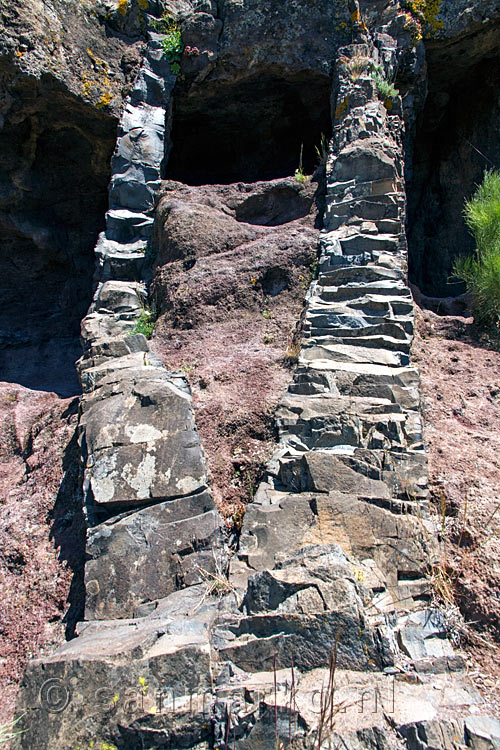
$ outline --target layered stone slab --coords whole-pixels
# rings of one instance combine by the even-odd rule
[[[157,504],[118,518],[114,517],[89,529],[87,543],[88,558],[85,568],[86,599],[85,618],[89,620],[133,617],[143,604],[168,595],[175,590],[203,582],[225,569],[226,562],[220,520],[211,495],[206,491],[197,494]]]
[[[191,396],[187,390],[187,383],[182,390],[162,368],[151,369],[144,378],[136,379],[134,371],[122,372],[120,380],[104,378],[99,382],[97,390],[84,401],[80,425],[84,432],[84,441],[87,464],[86,474],[87,502],[106,508],[113,506],[128,507],[172,497],[186,496],[205,488],[207,484],[205,465],[198,435],[195,427]]]
[[[140,747],[141,742],[183,743],[187,733],[202,747],[210,738],[211,661],[209,635],[216,613],[215,603],[205,601],[205,586],[196,586],[150,604],[150,612],[144,609],[140,618],[83,623],[79,624],[79,637],[65,644],[53,655],[30,662],[24,677],[20,696],[19,709],[23,715],[19,728],[26,730],[15,739],[18,746],[32,750],[47,750],[57,738],[57,745],[64,748],[85,747]]]
[[[264,747],[271,734],[274,697],[274,734],[286,738],[286,715],[298,737],[299,747],[308,747],[308,727],[321,727],[326,711],[331,719],[324,735],[313,735],[319,748],[331,743],[350,749],[432,746],[440,749],[477,746],[494,747],[497,725],[485,719],[475,736],[469,729],[470,713],[481,709],[481,700],[466,678],[463,659],[451,646],[442,614],[433,604],[433,593],[428,574],[439,561],[439,551],[427,501],[427,469],[421,410],[418,372],[410,364],[414,308],[405,277],[403,159],[400,116],[388,114],[368,73],[353,82],[342,70],[350,55],[378,56],[368,44],[343,49],[336,91],[340,109],[327,169],[328,190],[324,232],[320,245],[319,274],[308,293],[304,315],[304,336],[294,379],[276,412],[281,444],[267,467],[267,474],[245,516],[237,555],[232,559],[230,580],[240,595],[240,605],[220,615],[214,637],[221,657],[230,661],[232,678],[223,670],[217,691],[226,707],[238,690],[231,681],[264,691],[272,683],[275,694],[257,707],[248,704],[233,722],[236,748]],[[377,716],[361,716],[370,684],[378,707],[384,685],[400,681],[406,685],[389,717],[386,704]],[[348,711],[348,681],[363,686],[355,711]],[[319,704],[316,713],[301,690],[314,685]],[[438,699],[433,688],[444,691]]]

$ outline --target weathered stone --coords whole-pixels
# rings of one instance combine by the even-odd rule
[[[375,143],[366,142],[361,145],[357,144],[345,150],[335,161],[332,172],[333,180],[338,181],[344,181],[354,178],[358,181],[387,179],[391,179],[396,173],[396,165],[394,155],[385,145]]]
[[[373,630],[365,627],[363,622],[355,615],[333,612],[319,614],[266,614],[239,618],[228,616],[220,617],[214,637],[214,643],[221,658],[229,659],[239,667],[247,671],[272,670],[274,662],[278,668],[286,668],[294,664],[298,670],[310,670],[326,665],[337,643],[337,661],[339,668],[348,666],[355,670],[370,671],[393,663],[388,649],[384,650]]]
[[[188,2],[180,2],[183,40],[200,48],[183,56],[173,127],[198,119],[197,102],[204,101],[207,117],[192,143],[188,126],[173,152],[164,149],[165,115],[170,129],[173,70],[163,54],[161,34],[146,31],[147,50],[120,125],[114,158],[106,232],[98,244],[97,295],[82,328],[86,356],[79,365],[83,387],[81,443],[86,460],[85,509],[89,526],[86,564],[87,616],[100,621],[80,625],[81,636],[28,671],[20,710],[35,709],[35,748],[115,743],[127,749],[169,745],[205,749],[212,742],[202,708],[204,690],[212,703],[212,671],[218,674],[215,719],[218,741],[230,747],[231,685],[245,698],[232,745],[239,748],[268,748],[292,729],[276,693],[286,688],[285,665],[307,694],[291,712],[300,730],[296,745],[305,747],[320,719],[311,695],[324,699],[325,666],[335,651],[343,698],[349,699],[346,680],[376,691],[393,677],[403,685],[401,704],[377,718],[362,716],[366,693],[330,728],[332,741],[352,750],[433,747],[449,750],[465,738],[470,747],[496,747],[497,728],[482,720],[448,725],[436,721],[442,710],[452,722],[477,701],[460,674],[464,662],[452,650],[439,615],[429,622],[427,569],[436,561],[432,527],[427,521],[427,480],[417,372],[407,366],[413,326],[412,302],[405,280],[403,113],[400,97],[382,103],[371,71],[379,69],[389,78],[403,63],[409,133],[418,55],[410,43],[407,17],[384,0],[352,2],[340,10],[322,0],[304,14],[292,4],[256,0],[251,9],[238,3],[204,1],[194,11]],[[141,336],[129,335],[145,300],[145,289],[136,282],[146,270],[141,255],[152,232],[154,199],[165,154],[175,172],[178,157],[194,182],[207,146],[219,155],[228,141],[226,115],[249,106],[255,126],[248,149],[240,141],[223,179],[242,164],[267,165],[270,146],[264,136],[283,118],[258,86],[285,92],[286,112],[298,109],[317,126],[317,111],[328,110],[329,71],[340,39],[362,39],[340,51],[335,66],[333,146],[325,164],[328,191],[318,279],[308,294],[299,371],[278,409],[281,442],[246,517],[227,588],[237,587],[216,605],[205,601],[215,585],[226,590],[220,520],[208,491],[203,456],[194,424],[191,397],[184,378],[167,373]],[[231,264],[233,276],[244,277],[245,299],[251,305],[264,243],[276,253],[276,271],[259,280],[264,295],[273,295],[288,284],[286,265],[314,250],[317,236],[307,219],[314,198],[312,185],[289,178],[259,184],[250,197],[244,183],[207,189],[167,183],[156,221],[157,266],[177,263],[172,272],[195,268],[186,298],[175,283],[163,295],[160,271],[153,287],[155,304],[176,321],[177,304],[195,306],[202,295],[231,304],[226,286],[217,283],[218,269]],[[64,717],[32,703],[47,677],[84,685]],[[106,0],[98,12],[121,32],[135,33],[150,22],[141,3],[124,19],[116,0]],[[181,691],[180,706],[171,716],[153,715],[152,693],[168,684]],[[109,687],[105,711],[93,712],[93,691]],[[131,717],[120,706],[121,694],[137,688]],[[348,75],[349,60],[365,56],[367,65],[358,77]],[[256,698],[258,684],[275,687],[274,703]],[[13,220],[17,232],[34,233],[37,227]],[[28,747],[28,733],[15,739],[19,747]],[[160,14],[164,6],[154,1],[148,10]],[[99,618],[142,618],[109,623]],[[165,603],[157,598],[175,591]]]
[[[106,217],[107,228],[106,229],[106,237],[110,240],[126,244],[142,239],[147,239],[151,234],[153,223],[153,219],[142,213],[135,213],[125,208],[123,209],[111,209],[107,212]]]
[[[146,241],[142,240],[125,245],[106,239],[105,234],[101,232],[95,250],[96,258],[98,266],[97,273],[100,280],[104,282],[111,279],[123,281],[133,280],[137,281],[141,280],[144,266],[146,247]]]
[[[143,302],[145,295],[144,285],[132,282],[110,280],[99,286],[94,296],[91,311],[110,312],[117,314],[130,313],[135,314],[143,308]]]
[[[484,716],[471,716],[465,719],[465,732],[467,740],[467,744],[475,750],[498,750],[500,747],[500,722],[492,718]]]
[[[170,737],[184,725],[186,734],[198,723],[197,733],[200,740],[209,736],[201,729],[207,718],[205,701],[211,685],[210,651],[208,633],[216,612],[214,602],[204,602],[204,586],[199,586],[161,601],[151,615],[142,619],[83,623],[79,626],[80,634],[49,658],[32,661],[24,677],[20,707],[24,711],[19,728],[27,730],[16,737],[16,747],[31,750],[45,750],[56,736],[61,747],[87,746],[92,743],[114,745],[120,744],[124,737],[134,744],[152,736]]]
[[[196,495],[169,501],[145,508],[117,520],[113,518],[89,529],[86,549],[88,558],[85,569],[85,580],[87,593],[85,615],[87,619],[110,619],[134,616],[141,604],[167,596],[174,590],[202,582],[225,568],[221,522],[211,497],[206,491]]]
[[[203,456],[195,427],[190,395],[171,382],[165,372],[151,370],[151,377],[140,381],[126,379],[114,385],[101,383],[98,398],[85,403],[81,423],[83,428],[87,457],[87,471],[86,475],[88,502],[107,507],[115,505],[130,506],[173,497],[186,496],[206,487],[207,481]]]
[[[401,367],[409,364],[409,359],[408,354],[400,351],[395,351],[357,346],[341,343],[335,344],[315,345],[313,341],[311,346],[305,346],[301,352],[301,359],[308,361],[330,360],[342,363],[365,364],[383,365],[388,366]]]
[[[431,530],[427,531],[423,522],[417,519],[399,517],[390,511],[359,500],[355,496],[332,492],[327,495],[303,494],[297,495],[277,492],[267,494],[269,505],[255,503],[249,507],[243,527],[238,558],[247,565],[246,572],[274,567],[286,554],[308,545],[337,543],[347,553],[360,561],[363,579],[369,578],[374,591],[391,590],[392,600],[404,599],[408,607],[414,594],[417,598],[430,593],[428,584],[424,577],[427,566],[437,558]],[[233,559],[231,569],[235,584],[244,580],[245,569]],[[369,560],[373,560],[381,575],[377,581],[371,577]],[[297,527],[304,530],[297,535]]]

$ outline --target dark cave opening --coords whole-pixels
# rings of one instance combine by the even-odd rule
[[[331,81],[328,76],[309,71],[289,77],[269,71],[256,76],[232,83],[204,84],[194,92],[179,90],[175,96],[172,132],[172,152],[167,166],[166,177],[189,185],[247,183],[293,175],[299,164],[302,150],[302,166],[305,174],[313,174],[319,160],[315,147],[320,147],[322,134],[329,138],[331,130],[330,97]]]
[[[464,202],[472,196],[486,169],[500,168],[500,59],[494,57],[496,44],[486,44],[486,34],[482,39],[483,47],[480,55],[471,54],[478,46],[471,45],[468,57],[461,44],[451,51],[438,45],[428,50],[429,90],[425,106],[418,120],[413,157],[413,169],[407,184],[408,212],[409,278],[426,295],[432,297],[456,296],[465,290],[465,285],[452,278],[453,264],[456,256],[474,253],[474,241],[463,219]]]
[[[3,303],[0,309],[0,380],[19,384],[32,389],[50,391],[65,397],[80,393],[74,362],[82,354],[79,339],[81,320],[90,304],[95,260],[93,250],[99,231],[103,230],[110,170],[110,159],[116,136],[116,120],[46,83],[38,84],[25,79],[9,85],[8,74],[2,87],[8,94],[13,105],[4,115],[0,130],[0,239],[2,250],[0,261],[0,293]]]

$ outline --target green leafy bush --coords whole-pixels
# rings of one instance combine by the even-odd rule
[[[155,322],[155,318],[154,314],[150,309],[144,308],[136,322],[133,332],[135,334],[143,334],[147,339],[151,338],[154,328]]]
[[[453,273],[456,278],[463,280],[472,296],[473,311],[475,322],[484,327],[488,327],[499,324],[500,318],[500,171],[485,171],[483,181],[470,201],[466,201],[464,212],[465,220],[475,239],[476,244],[474,256],[462,256],[455,261]]]
[[[155,28],[165,34],[165,38],[161,42],[162,47],[165,57],[170,64],[172,71],[176,74],[179,72],[182,55],[184,50],[184,46],[182,42],[182,38],[180,25],[176,20],[164,16]]]

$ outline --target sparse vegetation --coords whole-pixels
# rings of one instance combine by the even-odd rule
[[[284,358],[284,365],[290,367],[294,366],[298,362],[300,351],[301,346],[300,341],[292,340],[285,351]]]
[[[199,364],[199,360],[195,360],[193,363],[186,362],[185,363],[184,358],[181,363],[180,370],[184,375],[187,375],[195,369]]]
[[[438,18],[441,4],[441,0],[406,0],[404,6],[409,12],[410,17],[416,25],[416,29],[413,38],[414,43],[420,41],[427,30],[432,36],[439,30],[443,28],[444,22]]]
[[[182,35],[179,22],[168,15],[164,15],[155,25],[155,29],[160,33],[165,34],[165,38],[161,42],[162,47],[165,57],[170,64],[172,72],[176,74],[180,71],[180,64],[184,48],[182,41]]]
[[[5,745],[12,740],[17,736],[28,730],[16,730],[15,728],[18,723],[21,719],[22,715],[16,719],[6,724],[0,725],[0,746]]]
[[[481,184],[470,201],[466,202],[464,210],[465,220],[475,239],[476,244],[474,256],[462,256],[455,261],[453,272],[455,277],[464,281],[472,297],[472,306],[475,322],[483,328],[499,328],[500,320],[500,171],[487,171]]]
[[[335,680],[335,676],[337,664],[337,658],[338,648],[341,634],[338,630],[334,645],[330,653],[328,668],[328,678],[326,684],[322,686],[320,697],[320,709],[318,721],[318,725],[313,736],[314,743],[313,750],[321,750],[326,747],[326,742],[328,742],[328,747],[331,747],[331,737],[334,731],[337,715],[345,710],[345,704],[341,702],[336,704],[335,697],[336,687]]]
[[[143,334],[147,339],[151,338],[154,328],[155,322],[155,316],[153,312],[148,308],[144,307],[141,313],[136,322],[133,332],[135,334]]]
[[[214,596],[221,598],[227,594],[235,592],[234,587],[228,578],[227,563],[221,556],[217,556],[216,552],[212,550],[214,568],[214,572],[205,569],[197,566],[198,571],[206,588],[201,599],[196,608],[196,610],[200,608],[207,597]]]
[[[315,150],[318,157],[318,167],[326,166],[328,156],[329,148],[329,142],[324,133],[321,133],[320,142],[319,147],[315,145]]]
[[[395,86],[385,78],[383,74],[377,71],[372,71],[372,77],[377,87],[377,90],[382,99],[387,100],[391,100],[399,95],[399,90],[395,88]]]
[[[304,173],[303,164],[303,142],[301,145],[299,161],[299,165],[295,172],[294,177],[297,182],[301,183],[305,183],[310,178]]]
[[[345,58],[344,67],[352,81],[356,81],[361,75],[364,72],[370,68],[372,62],[370,57],[360,54],[356,54],[350,58]]]

